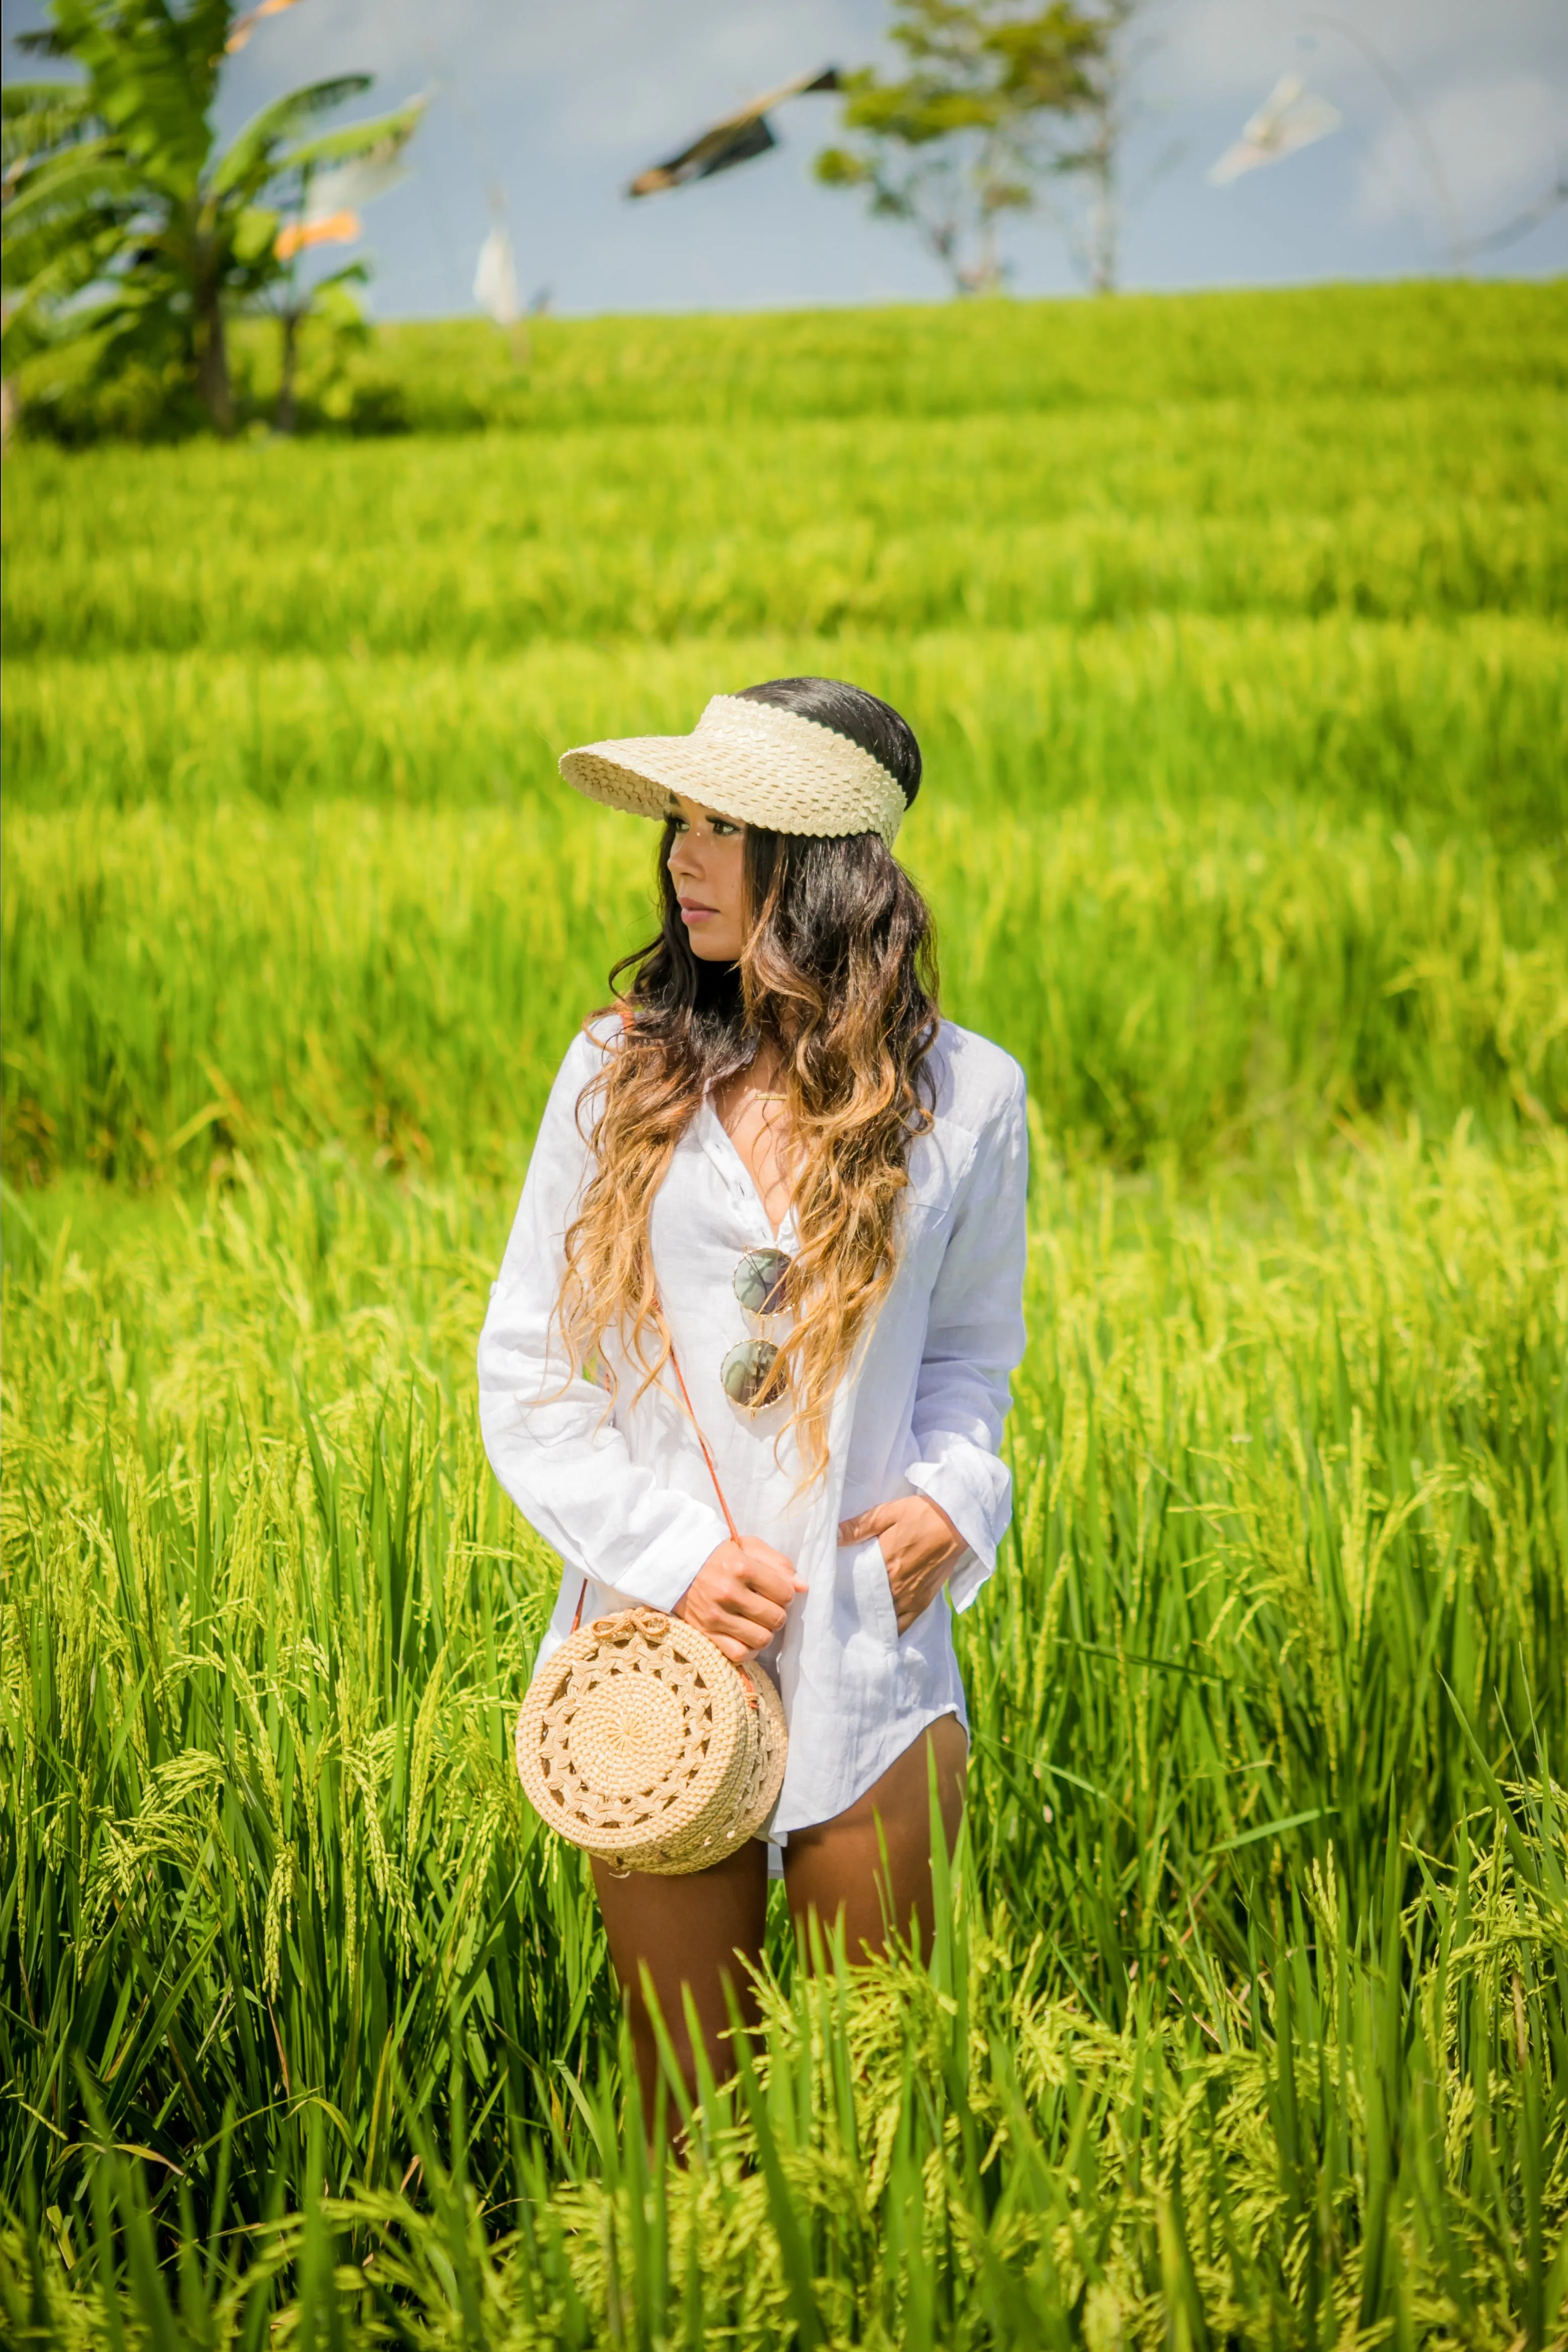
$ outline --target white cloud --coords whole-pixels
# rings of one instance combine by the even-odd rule
[[[1565,47],[1563,0],[1489,0],[1483,13],[1476,0],[1152,0],[1149,26],[1162,34],[1161,54],[1174,85],[1184,95],[1260,95],[1279,73],[1292,64],[1313,79],[1352,83],[1373,72],[1363,51],[1330,20],[1336,19],[1373,47],[1401,76],[1484,51],[1494,68]]]
[[[1206,95],[1260,95],[1294,58],[1299,19],[1296,8],[1268,0],[1175,0],[1154,19],[1163,36],[1160,58],[1179,89]],[[1157,64],[1153,79],[1163,79]]]
[[[1549,183],[1568,143],[1568,102],[1541,76],[1520,74],[1483,83],[1455,84],[1420,100],[1420,111],[1451,198],[1468,234],[1480,235],[1498,225],[1497,215],[1541,193]],[[1361,167],[1358,210],[1366,222],[1384,223],[1409,212],[1431,211],[1436,199],[1412,127],[1402,116],[1389,116]]]
[[[655,42],[626,40],[616,53],[605,53],[602,74],[571,89],[560,126],[579,149],[622,150],[637,163],[651,160],[636,152],[645,144],[679,146],[718,116],[805,72],[832,63],[847,65],[861,62],[865,37],[830,1],[793,8],[786,16],[773,8],[739,8],[730,0],[689,0],[679,41],[671,41],[667,28]]]
[[[661,78],[679,73],[689,81],[738,79],[735,100],[750,96],[749,69],[773,54],[810,58],[824,41],[855,62],[877,41],[885,10],[872,0],[796,0],[785,10],[767,0],[319,0],[261,28],[244,55],[253,68],[288,55],[289,71],[330,71],[350,51],[374,71],[393,71],[431,59],[455,79],[487,82],[519,75],[537,82],[560,75],[589,87],[637,72]]]

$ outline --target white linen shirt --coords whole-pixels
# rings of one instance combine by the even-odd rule
[[[843,1811],[942,1714],[967,1716],[944,1593],[900,1636],[879,1542],[838,1546],[838,1521],[917,1490],[942,1507],[967,1544],[946,1585],[954,1608],[966,1608],[992,1570],[1011,1512],[1011,1476],[996,1453],[1008,1404],[1008,1377],[1022,1356],[1026,1150],[1023,1072],[984,1038],[943,1022],[927,1065],[936,1087],[934,1127],[911,1143],[890,1288],[834,1396],[826,1475],[803,1490],[786,1401],[753,1415],[731,1404],[719,1378],[725,1352],[754,1332],[731,1287],[740,1258],[759,1247],[797,1248],[792,1215],[774,1236],[752,1176],[707,1098],[679,1141],[650,1214],[650,1240],[660,1299],[683,1377],[739,1529],[781,1550],[806,1586],[763,1658],[780,1685],[790,1734],[787,1769],[769,1834],[774,1840]],[[480,1418],[488,1454],[506,1492],[565,1565],[540,1664],[565,1639],[582,1601],[582,1622],[637,1603],[671,1612],[727,1531],[696,1434],[668,1370],[646,1393],[614,1339],[602,1350],[620,1381],[616,1395],[572,1371],[555,1315],[566,1234],[591,1170],[577,1103],[621,1034],[613,1015],[573,1042],[552,1087],[479,1346]]]

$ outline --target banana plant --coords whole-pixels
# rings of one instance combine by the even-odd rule
[[[211,120],[224,63],[243,20],[230,0],[51,0],[51,26],[20,39],[24,49],[74,63],[79,79],[11,84],[0,102],[5,156],[0,243],[5,305],[5,368],[45,346],[91,336],[107,365],[136,356],[175,366],[196,391],[215,428],[226,435],[235,422],[226,336],[227,316],[279,279],[279,212],[268,199],[314,160],[408,133],[419,106],[315,142],[303,136],[310,121],[369,89],[371,77],[355,73],[312,83],[268,106],[220,152]]]

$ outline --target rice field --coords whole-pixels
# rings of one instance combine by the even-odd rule
[[[544,323],[531,378],[510,378],[478,329],[389,331],[367,359],[418,430],[377,441],[15,452],[5,496],[4,1580],[0,1675],[0,2294],[13,2340],[47,2347],[1560,2347],[1568,2313],[1568,674],[1567,306],[1562,288],[1411,288],[755,320]],[[493,1487],[473,1426],[471,1349],[535,1121],[559,1053],[649,908],[651,834],[569,802],[551,778],[563,742],[689,723],[710,690],[809,667],[889,693],[921,731],[930,780],[900,845],[937,908],[946,1003],[1025,1062],[1035,1142],[1028,1350],[1009,1432],[1018,1508],[1001,1571],[960,1631],[975,1727],[971,1805],[933,1956],[811,1973],[775,1919],[762,2031],[738,2075],[649,2155],[585,1872],[527,1813],[509,1733],[553,1584],[552,1562]]]

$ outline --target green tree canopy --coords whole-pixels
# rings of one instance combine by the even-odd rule
[[[1031,9],[1016,0],[896,0],[891,38],[902,49],[910,69],[902,79],[885,79],[870,68],[847,77],[842,123],[850,140],[818,155],[816,173],[827,184],[865,188],[874,212],[910,223],[961,294],[995,290],[1005,275],[997,234],[1002,215],[1032,209],[1045,177],[1063,167],[1068,123],[1092,103],[1108,37],[1103,16],[1067,0]]]

